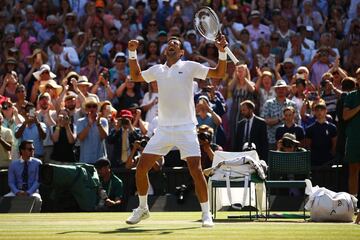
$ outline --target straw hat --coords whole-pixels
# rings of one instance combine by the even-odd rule
[[[93,84],[89,82],[87,77],[83,75],[79,77],[77,84],[78,86],[81,85],[85,85],[91,87]]]
[[[63,87],[59,85],[53,80],[50,80],[46,81],[43,85],[42,83],[39,87],[39,91],[42,93],[44,93],[46,89],[47,86],[49,86],[54,89],[56,90],[57,95],[58,97],[61,93],[63,88],[61,88]]]
[[[34,60],[37,55],[38,54],[40,53],[42,57],[43,62],[47,62],[48,61],[48,57],[47,54],[41,49],[37,48],[35,49],[34,49],[32,54],[29,56],[27,56],[27,59],[30,64],[33,64]]]

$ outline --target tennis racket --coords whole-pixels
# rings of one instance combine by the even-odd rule
[[[215,42],[217,37],[221,34],[221,24],[220,24],[218,16],[216,14],[211,8],[207,7],[201,7],[196,13],[194,19],[194,25],[198,32],[206,39],[210,41]],[[240,62],[226,45],[225,50],[228,55],[234,63],[236,65]]]

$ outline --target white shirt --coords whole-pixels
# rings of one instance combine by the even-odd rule
[[[158,114],[158,104],[156,104],[151,107],[151,109],[150,107],[146,113],[145,121],[149,123],[153,120],[153,118],[157,116]],[[151,99],[150,97],[150,93],[148,92],[146,93],[145,93],[141,106],[144,106],[152,102],[157,98],[158,98],[158,93],[151,93]]]
[[[197,124],[193,95],[193,82],[194,78],[205,79],[208,73],[209,68],[196,62],[179,60],[169,68],[166,64],[162,65],[161,64],[155,65],[142,72],[142,75],[145,81],[149,83],[156,80],[158,85],[158,92],[159,96],[158,101],[158,108],[159,126],[176,126],[188,124]]]

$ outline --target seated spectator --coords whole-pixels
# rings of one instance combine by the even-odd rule
[[[110,144],[114,144],[115,148],[113,153],[114,159],[111,159],[112,165],[118,167],[124,166],[127,161],[132,149],[133,149],[133,145],[136,140],[140,139],[141,133],[139,128],[135,128],[132,122],[134,118],[133,114],[128,110],[121,110],[119,113],[119,117],[120,118],[116,119],[115,128],[112,129],[107,139]]]
[[[282,138],[284,134],[289,133],[293,134],[296,136],[296,140],[300,142],[302,147],[303,146],[305,145],[305,133],[303,128],[299,125],[295,123],[295,109],[291,106],[289,106],[284,108],[283,112],[284,120],[284,124],[278,128],[276,130],[275,135],[276,141],[280,141]]]
[[[105,158],[101,158],[96,161],[94,165],[96,169],[99,176],[101,185],[100,194],[100,200],[98,204],[97,211],[119,211],[120,207],[123,203],[123,194],[124,190],[122,181],[114,174],[112,173],[111,169],[111,165],[109,160]]]
[[[150,182],[148,190],[148,194],[150,195],[159,194],[163,194],[163,184],[157,184],[162,182],[165,179],[161,179],[162,176],[161,171],[162,167],[164,164],[164,157],[160,157],[155,163],[151,169],[150,173],[149,174],[149,180]],[[135,140],[132,146],[131,152],[126,162],[125,167],[127,169],[137,168],[136,167],[138,162],[140,158],[140,156],[147,143],[149,139],[148,137],[142,137],[141,139],[137,140]],[[160,178],[162,181],[158,181]]]
[[[215,151],[223,151],[222,147],[213,142],[213,140],[214,130],[210,127],[204,124],[197,127],[198,139],[200,144],[201,156],[201,165],[202,169],[205,169],[211,167],[213,162],[214,154]]]
[[[51,154],[51,160],[55,160],[55,161],[68,163],[69,162],[74,162],[76,161],[75,157],[74,148],[76,137],[74,124],[72,123],[69,115],[69,111],[65,109],[60,110],[57,116],[56,126],[53,126],[51,137],[51,139],[53,142],[53,150]]]
[[[37,158],[41,158],[44,156],[44,152],[43,141],[46,137],[46,128],[47,130],[45,123],[39,121],[37,117],[34,105],[32,103],[28,103],[25,108],[26,112],[24,116],[25,120],[23,123],[18,125],[15,132],[15,137],[21,141],[28,140],[33,140],[33,143],[35,147],[34,156]]]
[[[306,129],[306,144],[307,148],[311,151],[311,160],[312,166],[321,166],[328,163],[333,160],[335,155],[337,135],[337,129],[335,125],[327,121],[326,117],[327,111],[325,102],[322,100],[314,104],[315,115],[316,121],[308,127]]]
[[[113,99],[115,90],[116,90],[116,86],[113,84],[109,82],[109,72],[107,68],[103,68],[99,74],[96,82],[93,86],[90,92],[98,96],[100,101],[111,100]]]
[[[300,143],[296,138],[295,134],[289,133],[285,133],[282,137],[278,142],[277,147],[277,151],[288,152],[297,152],[305,151],[307,150],[301,147],[300,148]]]
[[[98,113],[98,102],[96,98],[89,97],[85,99],[83,106],[86,112],[86,116],[78,120],[76,126],[76,131],[78,138],[80,142],[80,162],[83,163],[95,164],[96,160],[100,158],[107,157],[107,154],[105,144],[105,140],[108,135],[108,120],[102,117]]]
[[[8,182],[11,192],[5,195],[5,197],[20,196],[33,196],[37,198],[41,201],[41,197],[38,190],[39,188],[39,167],[42,163],[40,159],[34,158],[34,146],[32,140],[25,140],[20,143],[19,150],[21,155],[20,159],[14,159],[11,163],[9,167],[8,178]]]
[[[0,168],[7,168],[9,165],[11,160],[10,155],[11,150],[13,145],[13,137],[12,133],[10,129],[3,126],[4,117],[0,112]]]

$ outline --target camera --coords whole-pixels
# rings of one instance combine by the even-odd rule
[[[185,201],[185,195],[187,191],[187,186],[183,184],[181,186],[177,186],[176,189],[177,200],[178,204],[183,204]]]
[[[282,138],[282,143],[283,147],[290,148],[290,147],[294,147],[295,146],[293,142],[290,140],[286,138],[284,138],[283,140]]]
[[[130,120],[127,118],[120,118],[121,125],[129,125],[130,124]]]
[[[312,92],[310,92],[308,96],[308,100],[313,101],[317,99],[318,97],[318,93],[314,91]]]
[[[199,133],[198,134],[198,138],[203,141],[206,141],[211,142],[212,138],[211,134],[207,132],[201,132]]]
[[[35,108],[31,108],[30,110],[29,108],[29,116],[31,117],[35,117]]]
[[[148,141],[145,139],[141,139],[140,144],[141,147],[144,148],[146,147],[144,146],[146,146]]]
[[[320,82],[321,87],[325,88],[323,87],[325,87],[328,82],[329,84],[329,80],[324,80]]]

